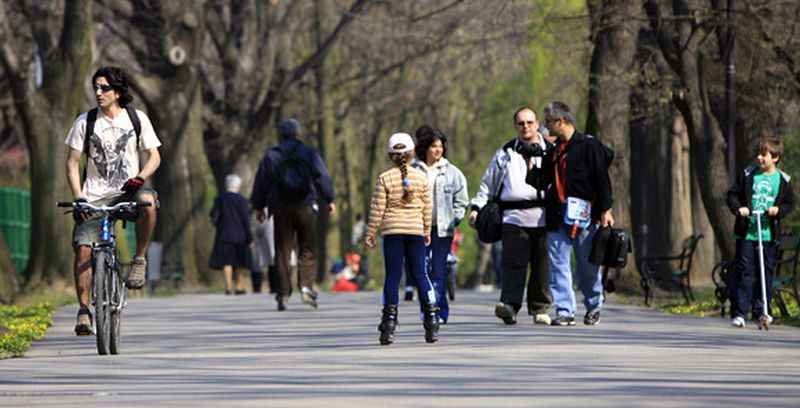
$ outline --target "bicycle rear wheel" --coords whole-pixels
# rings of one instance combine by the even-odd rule
[[[109,353],[110,349],[110,330],[109,326],[110,314],[110,296],[108,258],[108,254],[102,250],[95,253],[93,263],[93,290],[95,305],[95,323],[96,339],[98,354],[105,355]]]
[[[110,314],[110,354],[119,354],[121,341],[121,329],[122,311],[124,300],[124,294],[125,288],[119,272],[119,266],[117,265],[114,269],[114,273],[110,277],[111,287],[112,289],[110,299],[112,300]]]

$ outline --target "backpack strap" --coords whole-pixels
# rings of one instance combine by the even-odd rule
[[[136,150],[139,151],[139,146],[141,130],[141,122],[135,109],[129,105],[127,105],[123,108],[125,108],[132,123],[136,136]]]
[[[87,119],[85,132],[84,137],[84,143],[83,152],[88,158],[89,150],[89,142],[90,138],[93,133],[94,128],[97,117],[98,112],[98,108],[96,107],[87,111]]]

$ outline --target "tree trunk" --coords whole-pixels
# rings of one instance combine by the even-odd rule
[[[702,43],[708,36],[708,25],[698,24],[698,20],[703,18],[697,12],[700,8],[698,4],[685,0],[672,0],[673,16],[664,16],[667,6],[658,0],[648,0],[645,4],[651,27],[657,37],[660,50],[677,77],[679,84],[673,93],[673,102],[681,113],[686,124],[691,147],[691,162],[692,174],[696,177],[704,206],[724,259],[732,259],[734,244],[732,232],[733,219],[727,209],[725,198],[729,183],[724,154],[724,139],[717,120],[711,110],[703,73],[703,54],[701,50]]]
[[[46,18],[30,22],[42,57],[43,81],[40,89],[35,90],[28,75],[28,65],[21,62],[31,56],[31,46],[11,31],[4,4],[0,4],[0,43],[6,44],[1,50],[4,70],[11,85],[11,91],[19,113],[30,157],[31,167],[31,239],[29,262],[25,274],[25,284],[28,289],[72,276],[71,221],[55,204],[58,200],[71,200],[64,173],[65,137],[83,103],[83,89],[80,81],[87,77],[91,62],[92,0],[66,1],[63,18],[63,25],[57,39],[53,42]]]
[[[154,180],[161,204],[154,238],[164,244],[163,264],[164,272],[182,271],[184,282],[189,285],[211,282],[216,275],[211,275],[207,265],[213,234],[207,215],[206,202],[207,189],[206,176],[210,171],[203,143],[203,127],[200,68],[201,51],[205,32],[204,7],[202,3],[186,0],[162,8],[154,4],[145,9],[145,5],[136,3],[132,23],[148,38],[164,39],[161,41],[149,41],[147,50],[139,50],[139,61],[148,61],[143,66],[145,71],[134,75],[134,85],[146,104],[161,144],[162,165],[154,175]]]
[[[609,169],[614,195],[614,209],[615,225],[631,232],[630,167],[630,138],[628,125],[629,117],[633,66],[639,27],[638,17],[642,3],[638,0],[595,0],[589,2],[594,38],[594,49],[591,59],[589,83],[589,107],[586,131],[611,146],[615,153],[615,157]]]
[[[13,302],[18,291],[17,274],[5,239],[0,238],[0,304],[8,304]]]

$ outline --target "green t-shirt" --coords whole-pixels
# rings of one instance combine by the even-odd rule
[[[781,175],[780,171],[775,171],[772,175],[764,174],[760,169],[757,170],[753,180],[753,191],[751,205],[752,211],[764,211],[761,219],[762,233],[762,241],[767,242],[772,240],[768,219],[766,215],[767,210],[774,205],[777,196],[779,191]],[[751,217],[745,239],[753,241],[758,241],[758,231],[756,217]]]

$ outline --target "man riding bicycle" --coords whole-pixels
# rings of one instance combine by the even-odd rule
[[[115,67],[103,67],[96,71],[91,80],[98,107],[78,116],[68,134],[64,143],[68,146],[66,165],[68,183],[75,201],[87,201],[95,205],[102,205],[125,201],[150,202],[150,206],[142,208],[125,220],[136,222],[136,234],[137,248],[126,284],[130,289],[139,289],[144,285],[146,270],[146,250],[156,223],[157,193],[154,189],[142,188],[143,183],[158,169],[161,160],[158,148],[161,144],[147,115],[143,112],[127,107],[133,98],[129,91],[127,75],[122,69]],[[92,277],[91,266],[91,244],[98,239],[100,220],[83,212],[74,212],[73,247],[75,251],[74,274],[79,307],[75,333],[80,336],[93,334],[89,304]],[[87,159],[82,187],[79,170],[81,158],[86,153]]]

